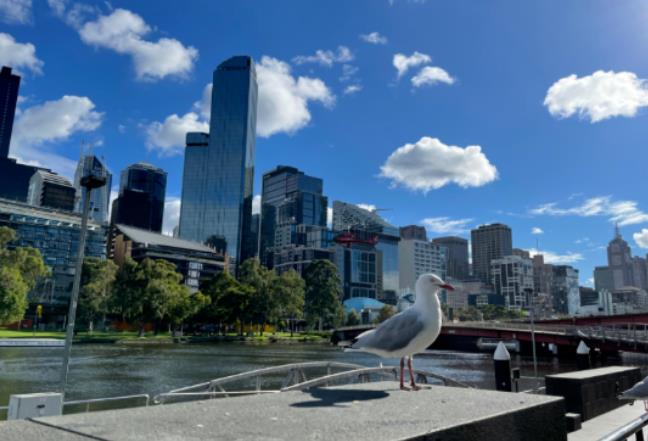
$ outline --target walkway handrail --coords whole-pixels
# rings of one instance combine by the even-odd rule
[[[360,378],[365,377],[371,374],[377,374],[386,376],[396,378],[398,372],[396,367],[385,367],[381,366],[377,367],[362,368],[333,374],[306,381],[282,388],[281,392],[294,391],[299,391],[322,385],[326,385],[330,382],[356,376]],[[439,379],[445,383],[460,387],[471,388],[472,386],[449,378],[441,375],[421,370],[413,370],[418,379],[422,376]]]
[[[101,398],[92,399],[76,400],[63,402],[63,406],[100,403],[114,401],[121,401],[130,399],[145,398],[145,405],[148,406],[150,402],[150,395],[145,393],[141,394],[136,394],[130,395]]]
[[[632,435],[637,433],[642,430],[648,425],[648,413],[646,413],[627,424],[623,426],[603,437],[598,440],[601,441],[620,441],[624,440]],[[638,440],[643,438],[636,437]]]
[[[264,368],[228,376],[189,386],[172,390],[169,394],[185,392],[202,388],[210,388],[245,379],[258,377],[264,375],[294,370],[295,369],[320,368],[357,369],[364,366],[350,363],[330,362],[302,362]]]

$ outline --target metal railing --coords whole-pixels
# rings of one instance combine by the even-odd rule
[[[644,441],[643,429],[648,425],[648,413],[646,413],[620,428],[599,439],[599,441],[621,441],[625,440],[635,434],[635,441]]]
[[[292,391],[299,391],[315,387],[326,386],[344,381],[370,382],[372,375],[382,378],[397,379],[397,367],[368,367],[355,364],[334,362],[307,362],[305,363],[296,363],[266,368],[229,376],[173,390],[169,392],[156,395],[153,399],[154,404],[163,404],[169,400],[212,398],[259,394],[268,394]],[[419,383],[428,383],[428,378],[436,379],[446,385],[462,387],[473,387],[466,384],[435,373],[421,370],[413,370]],[[264,376],[284,374],[280,388],[263,389]],[[240,384],[247,380],[252,380],[254,388],[245,390],[226,390],[226,387],[235,384]],[[320,375],[309,379],[305,372],[312,369],[326,370],[326,375]],[[332,372],[341,368],[342,372]]]

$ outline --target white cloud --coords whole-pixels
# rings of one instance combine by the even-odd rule
[[[455,81],[455,79],[449,75],[447,71],[439,67],[433,66],[426,66],[420,70],[418,74],[411,78],[411,81],[414,87],[420,87],[426,85],[434,85],[438,83],[453,84]]]
[[[494,181],[499,176],[496,167],[491,164],[478,145],[463,147],[446,145],[437,138],[424,137],[414,144],[406,144],[395,150],[381,167],[381,176],[391,179],[394,185],[402,185],[413,190],[427,191],[440,188],[452,182],[464,188],[469,187],[478,187]]]
[[[101,10],[96,6],[78,2],[69,5],[69,0],[46,0],[54,15],[78,31],[86,21],[93,17],[97,16],[101,14]]]
[[[13,24],[25,24],[31,22],[32,14],[32,0],[0,0],[0,20],[6,23]]]
[[[258,195],[254,195],[252,202],[252,214],[260,214],[261,210],[261,195],[257,194]]]
[[[633,234],[633,238],[638,247],[646,249],[647,247],[648,249],[648,229],[644,228],[642,230],[638,232]]]
[[[306,126],[312,120],[308,104],[313,101],[320,102],[329,108],[335,104],[335,97],[323,81],[317,78],[300,76],[296,78],[291,75],[290,65],[272,57],[264,56],[256,66],[258,87],[257,120],[257,136],[268,137],[278,133],[292,134]],[[208,132],[211,107],[212,83],[205,86],[200,100],[193,103],[193,110],[181,116],[174,114],[169,116],[162,122],[154,122],[146,125],[147,145],[150,149],[158,150],[165,155],[179,154],[184,147],[186,133],[190,131]]]
[[[41,166],[52,169],[70,178],[73,173],[77,163],[50,150],[49,144],[66,140],[76,132],[90,132],[95,130],[101,125],[103,114],[94,110],[96,105],[87,97],[71,96],[66,95],[58,100],[50,101],[30,107],[20,112],[15,122],[11,145],[12,155],[27,163]]]
[[[550,114],[563,119],[577,114],[581,118],[588,118],[592,124],[615,116],[634,117],[640,107],[648,106],[648,87],[646,80],[638,78],[633,72],[625,72],[603,71],[599,70],[590,75],[579,78],[574,74],[560,79],[548,89],[544,102]]]
[[[335,97],[323,81],[317,78],[305,77],[301,76],[297,78],[292,76],[290,66],[283,61],[263,55],[261,62],[257,64],[258,95],[257,126],[257,134],[262,137],[267,137],[282,132],[291,134],[306,126],[312,118],[309,109],[309,101],[315,101],[320,102],[326,106],[333,106],[335,102]]]
[[[82,41],[89,45],[111,49],[118,53],[129,55],[133,58],[137,78],[141,80],[157,80],[169,76],[184,77],[192,71],[194,63],[198,56],[198,51],[193,47],[184,45],[176,39],[166,38],[161,38],[155,42],[146,40],[142,38],[151,32],[151,28],[139,15],[124,9],[116,9],[109,15],[100,16],[96,21],[87,22],[80,27],[79,31]]]
[[[457,219],[452,219],[448,217],[436,217],[432,218],[424,218],[421,222],[429,232],[439,234],[459,234],[466,233],[469,229],[469,224],[474,220],[469,218]]]
[[[428,55],[415,51],[412,55],[408,56],[401,53],[398,53],[393,56],[393,64],[397,71],[399,78],[403,76],[409,69],[420,65],[430,63],[432,58]]]
[[[376,210],[376,205],[372,204],[360,203],[356,205],[365,210],[372,211],[372,212]]]
[[[339,79],[342,82],[346,82],[350,81],[354,79],[359,70],[360,69],[356,66],[349,64],[344,64],[342,67],[342,74]]]
[[[330,68],[335,63],[345,63],[353,60],[354,56],[350,49],[345,46],[338,46],[337,51],[327,50],[317,50],[315,54],[306,56],[302,55],[293,58],[293,62],[299,65],[307,63],[316,63]]]
[[[23,68],[30,69],[33,73],[42,74],[42,67],[44,63],[36,57],[36,49],[34,45],[30,43],[19,43],[10,35],[6,33],[0,33],[0,65],[8,66],[14,68],[19,71]]]
[[[387,44],[388,40],[387,37],[383,36],[378,32],[372,32],[368,34],[361,34],[359,38],[368,43],[375,44],[383,44],[381,45]]]
[[[533,227],[531,230],[531,234],[535,235],[539,235],[544,234],[544,231],[539,227]]]
[[[549,251],[544,250],[540,251],[534,248],[532,248],[527,250],[531,257],[540,254],[544,256],[545,263],[560,265],[568,265],[573,264],[584,259],[581,253],[577,253],[569,252],[562,254],[560,254]]]
[[[327,228],[332,228],[333,215],[333,211],[332,207],[327,207]]]
[[[549,203],[543,204],[531,210],[531,214],[538,215],[563,216],[577,216],[581,217],[604,216],[608,217],[610,222],[617,223],[621,226],[631,225],[648,222],[648,214],[639,209],[636,201],[625,200],[617,201],[613,200],[610,196],[597,196],[585,200],[582,204],[567,208],[559,208],[556,203]]]
[[[176,154],[180,154],[183,150],[185,145],[187,132],[209,132],[209,123],[200,120],[197,114],[192,111],[182,116],[175,114],[170,115],[162,122],[153,122],[146,126],[147,148],[151,150],[156,150],[163,156],[172,156]]]
[[[362,90],[362,85],[357,84],[353,84],[346,87],[343,92],[345,95],[349,95],[354,94]]]
[[[173,235],[173,229],[179,225],[179,221],[181,204],[181,199],[177,197],[167,197],[165,201],[162,232],[166,235],[171,236]]]

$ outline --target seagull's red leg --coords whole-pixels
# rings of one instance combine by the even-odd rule
[[[400,389],[403,390],[410,390],[404,384],[404,357],[402,357],[400,361]]]
[[[408,356],[408,366],[410,378],[410,382],[412,387],[412,390],[420,390],[420,387],[415,384],[415,379],[413,371],[412,366],[411,356]]]
[[[648,412],[648,401],[644,401],[644,406],[646,411]]]

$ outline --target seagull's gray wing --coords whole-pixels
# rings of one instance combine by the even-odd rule
[[[620,398],[627,399],[648,399],[648,380],[644,379],[643,381],[637,383],[631,388],[625,391],[621,394]]]
[[[415,309],[411,308],[393,316],[379,325],[374,331],[360,337],[351,347],[355,349],[376,349],[381,351],[390,352],[399,350],[407,346],[423,329],[423,324],[420,320],[420,314]]]

